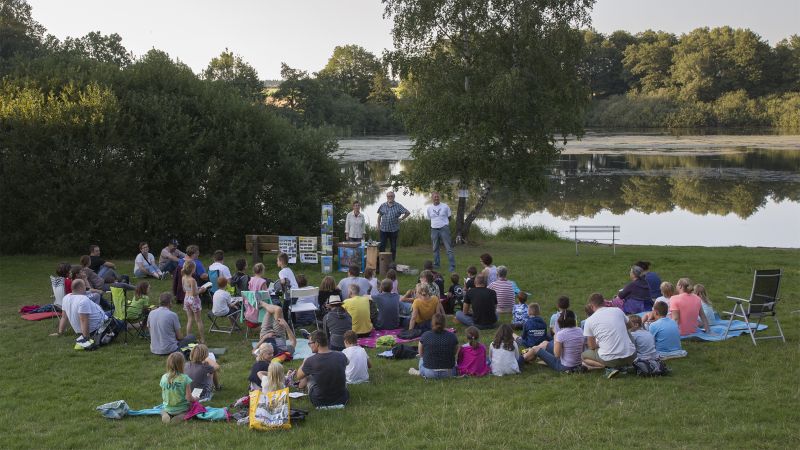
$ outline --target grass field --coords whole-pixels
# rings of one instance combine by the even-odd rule
[[[748,296],[754,268],[782,267],[785,272],[779,314],[788,342],[763,341],[755,348],[745,335],[722,343],[684,343],[689,357],[668,362],[673,374],[656,380],[626,375],[608,381],[598,373],[561,375],[539,365],[528,366],[520,376],[428,381],[406,374],[412,362],[376,359],[372,350],[371,383],[351,387],[351,403],[341,411],[312,411],[305,422],[287,432],[257,433],[230,423],[193,422],[175,427],[163,426],[157,417],[130,417],[118,422],[102,418],[93,408],[103,403],[124,398],[133,409],[149,408],[160,403],[159,379],[164,370],[164,359],[150,354],[147,342],[135,339],[126,346],[120,340],[97,351],[85,353],[72,350],[73,337],[48,337],[54,326],[52,321],[29,322],[18,319],[19,305],[48,303],[51,292],[48,279],[59,260],[77,262],[77,257],[25,256],[0,256],[0,316],[3,346],[0,415],[0,448],[172,448],[225,446],[231,448],[447,448],[615,447],[696,448],[795,447],[800,440],[800,314],[789,313],[800,308],[800,250],[619,246],[615,257],[607,247],[584,245],[578,258],[568,242],[497,242],[457,249],[458,270],[463,274],[468,264],[477,264],[479,254],[490,250],[498,264],[508,265],[511,277],[551,314],[558,296],[568,294],[580,319],[587,296],[596,290],[609,296],[626,282],[629,265],[637,259],[650,260],[662,279],[674,281],[685,275],[705,284],[718,312],[726,307],[725,295]],[[229,352],[221,358],[223,391],[217,393],[210,406],[224,406],[246,393],[247,377],[253,359],[242,335],[207,334],[210,347],[226,346]],[[428,247],[400,248],[400,261],[417,267],[430,256]],[[294,269],[307,275],[314,285],[321,277],[316,266]],[[155,281],[151,299],[168,288],[168,281]],[[115,261],[125,274],[132,270],[132,261]],[[292,402],[295,407],[311,409],[307,399]],[[411,287],[412,279],[400,278],[401,289]],[[185,326],[185,312],[175,307]],[[275,266],[269,261],[270,276],[275,276]],[[238,255],[228,255],[229,266]]]

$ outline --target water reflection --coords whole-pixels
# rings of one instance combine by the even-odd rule
[[[759,245],[800,246],[800,216],[800,151],[740,147],[735,151],[686,153],[653,152],[573,153],[565,152],[548,173],[547,191],[533,198],[510,192],[495,191],[484,210],[480,223],[491,228],[504,224],[538,223],[562,225],[567,222],[594,223],[601,219],[636,226],[630,221],[639,218],[641,228],[655,219],[674,220],[678,217],[699,216],[692,221],[700,220],[704,216],[717,216],[721,219],[706,219],[705,224],[730,224],[740,236],[724,238],[725,230],[711,230],[705,245]],[[381,201],[390,176],[402,170],[413,170],[413,161],[372,160],[343,163],[342,169],[353,188],[354,198],[359,198],[369,215]],[[411,210],[421,211],[429,199],[425,196],[401,196],[397,199]],[[689,243],[677,235],[670,235],[668,227],[661,243]],[[782,242],[759,240],[758,234],[779,235]],[[380,149],[382,157],[391,154],[391,149]],[[407,148],[402,148],[393,153],[402,155]],[[645,243],[643,238],[637,242],[625,239],[629,243]],[[759,212],[763,217],[751,220]]]

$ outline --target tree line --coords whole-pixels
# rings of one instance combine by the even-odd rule
[[[111,254],[130,254],[140,240],[151,241],[155,246],[174,236],[183,242],[223,248],[242,248],[245,233],[318,234],[320,200],[340,201],[343,184],[338,165],[331,155],[337,144],[330,134],[316,129],[299,129],[264,104],[261,83],[254,69],[226,50],[199,77],[186,65],[155,49],[136,59],[122,45],[120,36],[91,33],[81,38],[56,39],[32,18],[30,5],[20,0],[7,0],[0,9],[0,186],[6,212],[0,216],[0,247],[3,253],[39,252],[57,254],[84,252],[89,243],[98,243]]]
[[[584,31],[585,46],[584,75],[590,86],[593,102],[587,114],[587,125],[605,127],[711,127],[770,126],[786,128],[800,128],[800,34],[782,40],[772,47],[757,34],[748,29],[737,29],[724,26],[715,28],[699,28],[680,36],[665,32],[648,30],[634,35],[621,30],[605,35],[592,31]]]

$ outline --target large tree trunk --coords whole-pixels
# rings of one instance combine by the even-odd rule
[[[465,218],[464,215],[466,208],[466,198],[463,197],[459,198],[456,227],[456,238],[455,240],[457,244],[464,244],[468,242],[469,233],[471,225],[478,216],[489,197],[491,191],[491,187],[489,184],[485,184],[479,196],[478,200],[473,208]]]

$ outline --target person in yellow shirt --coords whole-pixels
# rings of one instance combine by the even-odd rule
[[[409,330],[416,328],[421,330],[426,331],[431,329],[431,320],[435,313],[439,313],[444,314],[444,310],[438,297],[433,294],[431,286],[426,283],[419,283],[416,287],[416,297],[412,304],[412,314],[409,325]]]
[[[343,303],[343,308],[348,312],[352,319],[352,330],[360,337],[369,337],[373,328],[370,315],[370,297],[360,295],[360,287],[355,284],[351,284],[348,289],[349,297]]]

